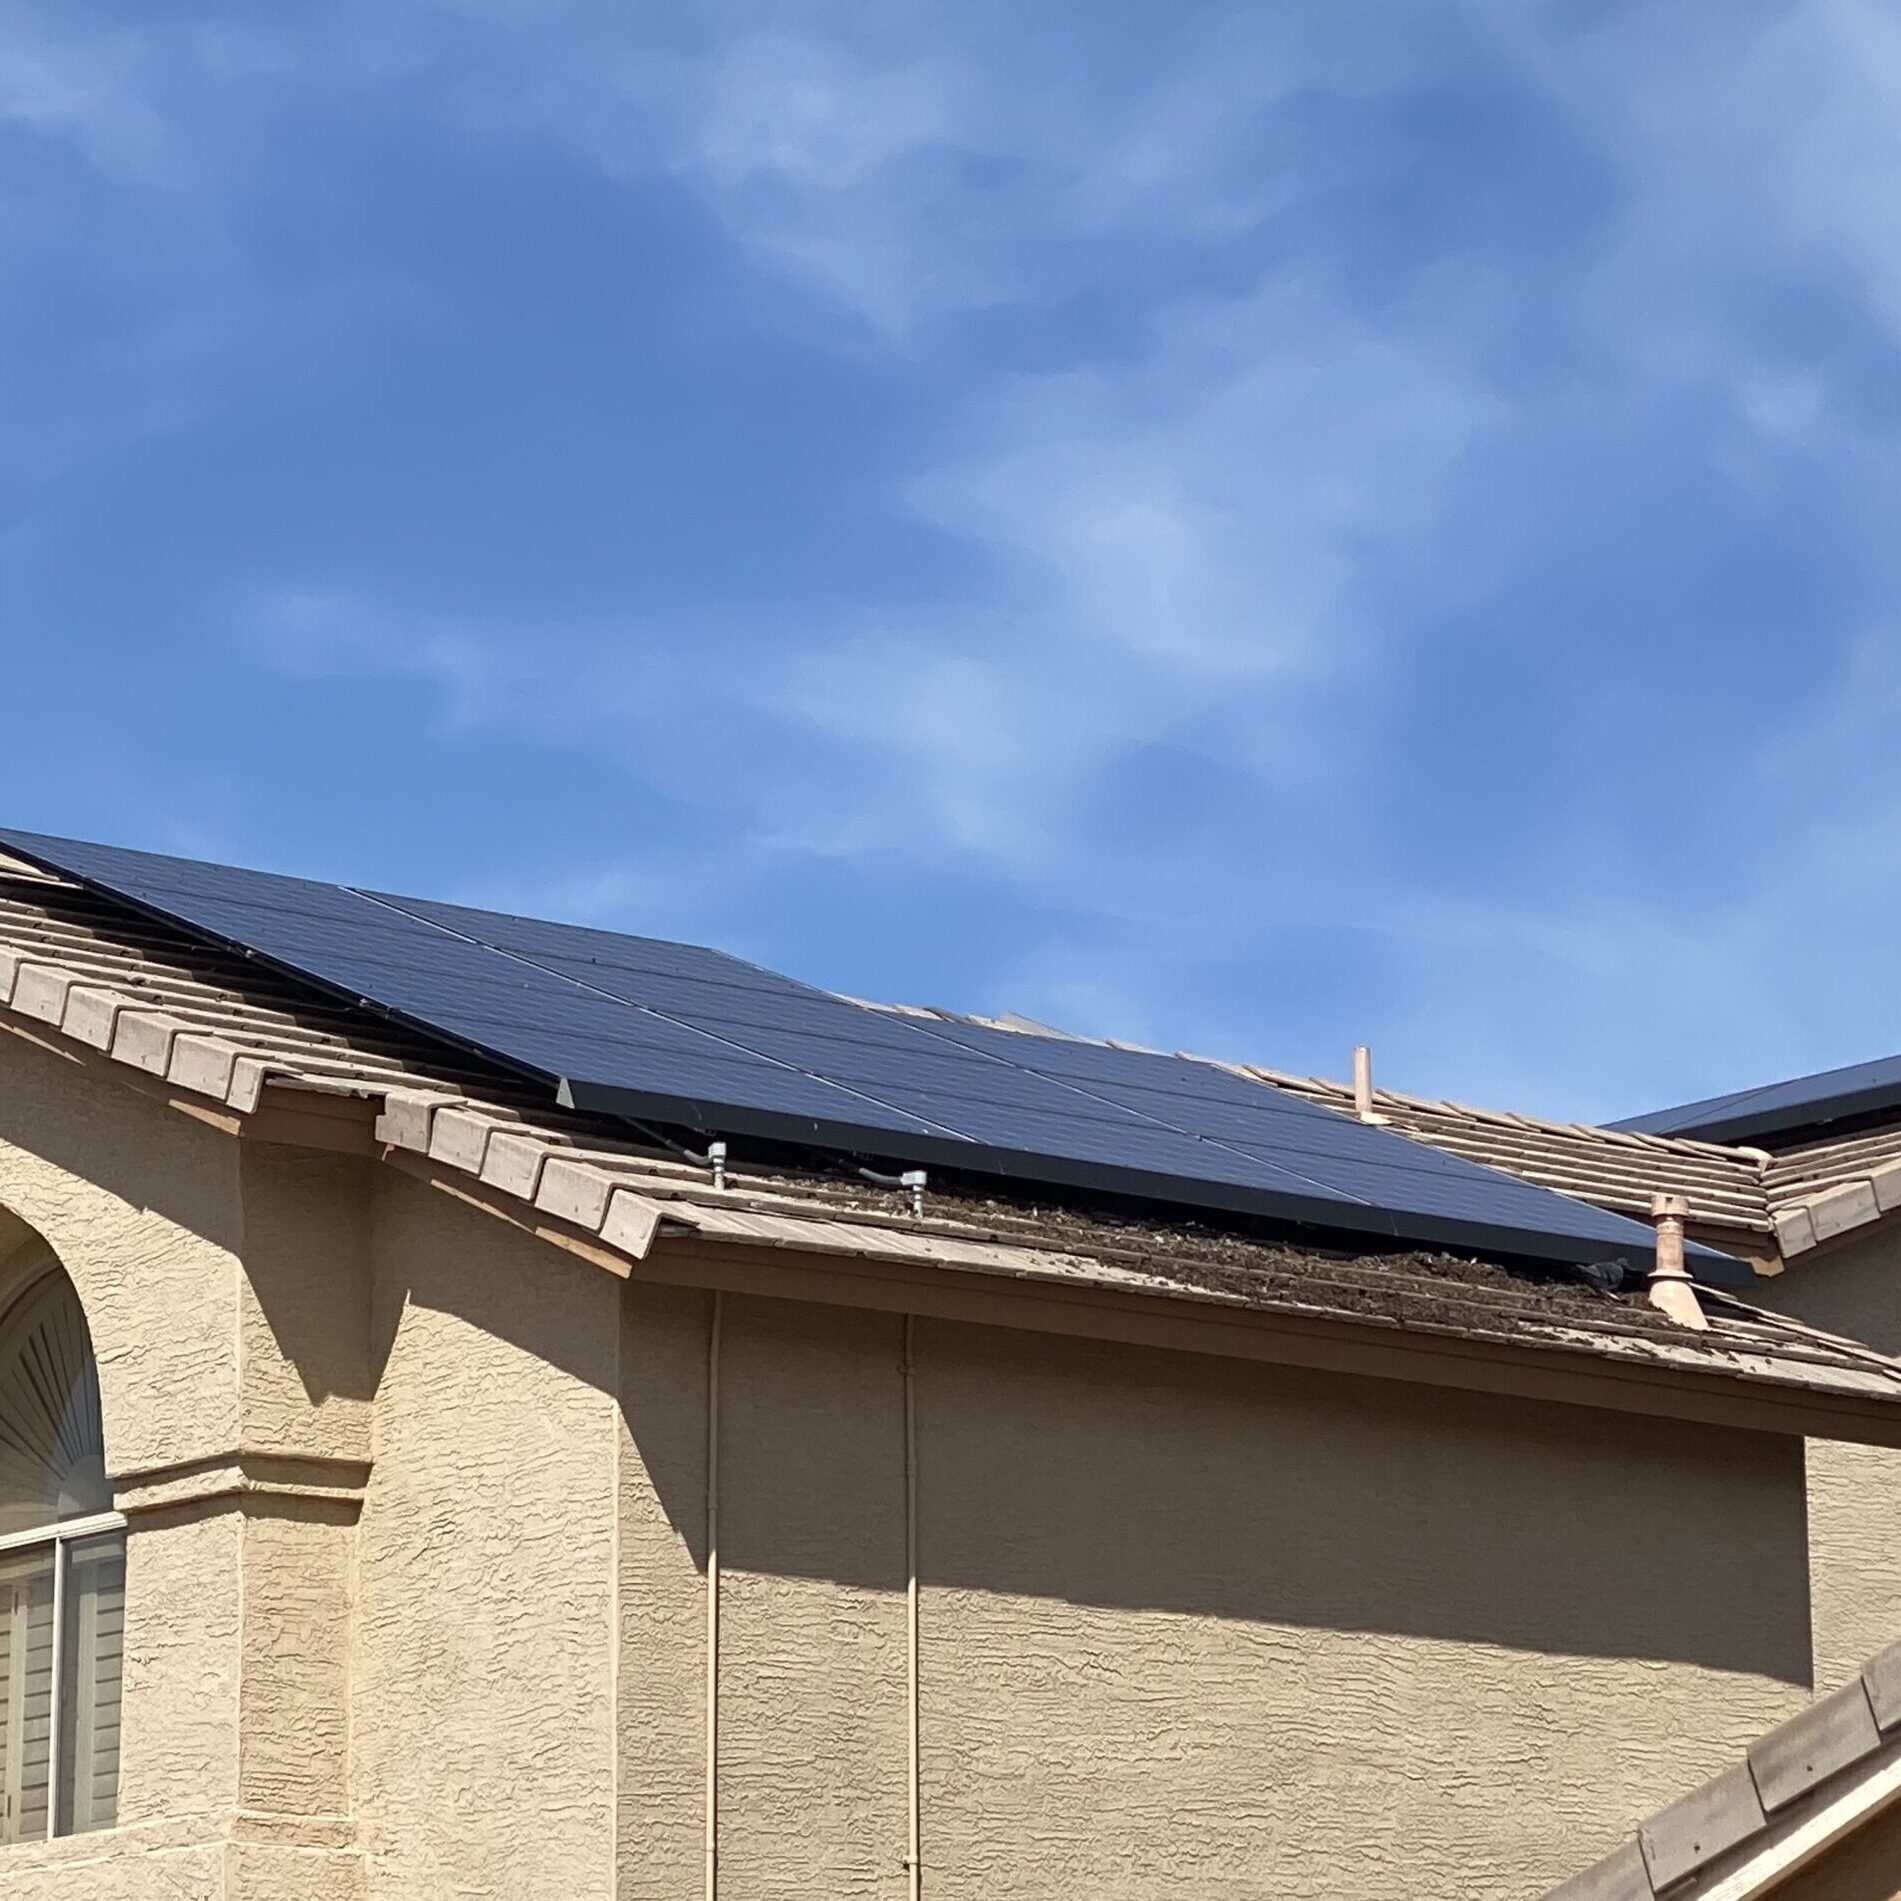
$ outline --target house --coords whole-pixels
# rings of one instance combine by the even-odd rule
[[[820,1066],[778,1062],[781,1113],[755,1114],[760,989],[693,953],[249,874],[0,833],[0,1878],[24,1901],[846,1896],[1532,1896],[1615,1854],[1640,1823],[1813,1706],[1818,1666],[1878,1611],[1817,1586],[1809,1463],[1816,1448],[1885,1463],[1901,1445],[1901,1376],[1887,1359],[1763,1293],[1833,1269],[1786,1255],[1778,1217],[1825,1206],[1838,1180],[1774,1200],[1775,1164],[1671,1136],[1426,1131],[1383,1096],[1384,1126],[1269,1077],[987,1025],[878,1040],[905,1017],[798,991],[799,1035],[842,1020],[864,1058],[913,1051],[946,1120],[863,1133],[910,1079],[838,1108]],[[1687,1196],[1703,1328],[1650,1304],[1653,1195]],[[974,1075],[1023,1094],[1012,1145],[955,1147],[951,1095]],[[1026,1077],[1063,1077],[1097,1148],[1030,1123]],[[1178,1138],[1205,1101],[1225,1117],[1200,1180]],[[649,1057],[604,1062],[635,1013]],[[1886,1767],[1880,1723],[1850,1776]]]
[[[1757,1277],[1745,1300],[1892,1355],[1901,1350],[1901,1090],[1901,1064],[1884,1061],[1808,1078],[1708,1104],[1691,1104],[1609,1128],[1568,1124],[1377,1089],[1370,1104],[1391,1126],[1425,1142],[1617,1212],[1639,1215],[1665,1192],[1685,1197],[1690,1233],[1751,1262]],[[1816,1683],[1830,1687],[1849,1681],[1866,1658],[1901,1634],[1901,1520],[1885,1503],[1901,1494],[1901,1465],[1887,1452],[1818,1439],[1807,1450]],[[1255,1068],[1259,1078],[1345,1111],[1354,1106],[1348,1085]]]

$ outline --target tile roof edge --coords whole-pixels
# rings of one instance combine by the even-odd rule
[[[663,1193],[643,1194],[609,1169],[561,1152],[576,1145],[573,1133],[535,1125],[504,1103],[471,1097],[454,1081],[348,1073],[348,1062],[317,1062],[307,1071],[297,1053],[247,1047],[241,1033],[219,1034],[86,972],[68,968],[48,951],[0,946],[0,1009],[172,1090],[215,1103],[239,1118],[258,1114],[271,1087],[366,1097],[375,1103],[374,1138],[385,1148],[477,1183],[484,1192],[511,1198],[525,1220],[559,1223],[620,1262],[642,1261],[668,1223],[677,1231],[694,1225]],[[852,1225],[839,1210],[817,1205],[799,1216],[818,1230]],[[1759,1344],[1718,1343],[1703,1371],[1715,1372],[1725,1351],[1767,1355]],[[1018,1250],[1026,1261],[1039,1252],[1033,1240],[1010,1238],[994,1245]],[[1527,1352],[1551,1346],[1553,1339],[1510,1341]],[[1800,1389],[1805,1382],[1785,1369],[1780,1383]],[[973,1246],[973,1237],[931,1228]],[[1812,1378],[1806,1388],[1818,1394],[1826,1389]]]
[[[1546,1891],[1542,1901],[1664,1901],[1687,1892],[1701,1901],[1749,1901],[1776,1888],[1798,1868],[1833,1849],[1863,1824],[1901,1799],[1901,1643],[1867,1660],[1855,1677],[1757,1738],[1738,1761],[1650,1815],[1604,1859]]]

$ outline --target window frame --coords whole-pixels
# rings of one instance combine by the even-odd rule
[[[43,1547],[53,1548],[52,1638],[47,1767],[47,1820],[44,1840],[61,1839],[59,1831],[60,1748],[66,1691],[63,1654],[67,1582],[72,1546],[103,1536],[126,1533],[127,1521],[124,1513],[111,1510],[0,1535],[0,1556]]]
[[[24,1837],[11,1846],[24,1846],[36,1839],[48,1841],[60,1839],[60,1787],[62,1729],[67,1693],[65,1678],[65,1623],[72,1548],[98,1538],[117,1535],[123,1551],[129,1521],[124,1513],[113,1508],[0,1533],[0,1558],[27,1551],[51,1549],[53,1578],[47,1759],[47,1820],[43,1837]],[[47,1279],[67,1273],[56,1251],[37,1235],[38,1251],[28,1244],[29,1265],[0,1294],[1,1323]],[[82,1302],[79,1313],[87,1326],[88,1353],[94,1360],[89,1325]]]

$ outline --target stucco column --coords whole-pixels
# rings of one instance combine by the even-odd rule
[[[92,1834],[0,1849],[0,1885],[12,1901],[108,1901],[159,1891],[191,1901],[346,1901],[362,1887],[348,1792],[350,1615],[354,1528],[369,1471],[365,1163],[245,1144],[56,1052],[0,1037],[0,1206],[52,1248],[80,1294],[98,1362],[106,1458],[128,1533],[118,1826]]]

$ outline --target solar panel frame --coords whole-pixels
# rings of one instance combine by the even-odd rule
[[[1671,1135],[1700,1140],[1733,1143],[1772,1138],[1901,1107],[1901,1056],[1891,1056],[1703,1099],[1630,1118],[1608,1125],[1623,1132]]]
[[[959,1148],[951,1165],[1050,1178],[1056,1167],[1073,1186],[1112,1188],[1098,1167],[1154,1184],[1171,1197],[1210,1201],[1210,1189],[1267,1191],[1302,1204],[1302,1219],[1340,1219],[1339,1208],[1360,1205],[1356,1226],[1385,1211],[1379,1231],[1469,1237],[1481,1220],[1498,1245],[1537,1249],[1548,1240],[1549,1192],[1206,1064],[1067,1039],[1027,1039],[1020,1033],[868,1011],[769,972],[728,959],[734,998],[771,996],[826,1013],[823,1035],[770,1026],[742,1010],[726,1019],[734,1037],[791,1064],[810,1064],[892,1104],[917,1087],[927,1047],[985,1054],[1006,1067],[1017,1090],[1025,1073],[1063,1082],[1080,1099],[1131,1112],[1148,1125],[1141,1141],[1150,1162],[1172,1152],[1183,1157],[1179,1170],[1138,1169],[1116,1145],[1127,1126],[1096,1116],[1112,1147],[1091,1154],[1076,1141],[1077,1122],[1055,1144],[1020,1140],[1034,1125],[1015,1115],[1000,1128],[994,1104],[939,1085],[926,1088],[932,1113],[975,1139],[983,1160]],[[660,943],[378,893],[383,900],[472,933],[549,968],[580,971],[623,999],[665,1008],[650,975]],[[838,1051],[858,1040],[897,1050],[905,1076],[842,1073]],[[1598,1231],[1584,1238],[1627,1248],[1630,1223],[1574,1203],[1570,1245],[1586,1223]],[[625,1099],[612,1084],[599,1094],[579,1077],[569,1077],[568,1100],[605,1106]],[[1221,1104],[1238,1127],[1228,1132],[1207,1127],[1209,1103]],[[1396,1181],[1408,1189],[1403,1221],[1389,1204]],[[1147,1065],[1150,1087],[1145,1091],[1125,1072]],[[1479,1217],[1474,1204],[1480,1195],[1493,1205],[1491,1218]],[[1198,1105],[1193,1127],[1181,1120],[1186,1101]],[[1031,1054],[1040,1041],[1050,1052],[1042,1063]],[[636,984],[618,984],[619,973],[636,974]]]
[[[545,1086],[568,1107],[693,1129],[1320,1227],[1333,1234],[1572,1261],[1647,1258],[1655,1240],[1642,1225],[1193,1059],[875,1011],[714,950],[16,832],[0,832],[6,848]],[[1750,1270],[1709,1249],[1695,1249],[1698,1271],[1735,1280]]]

